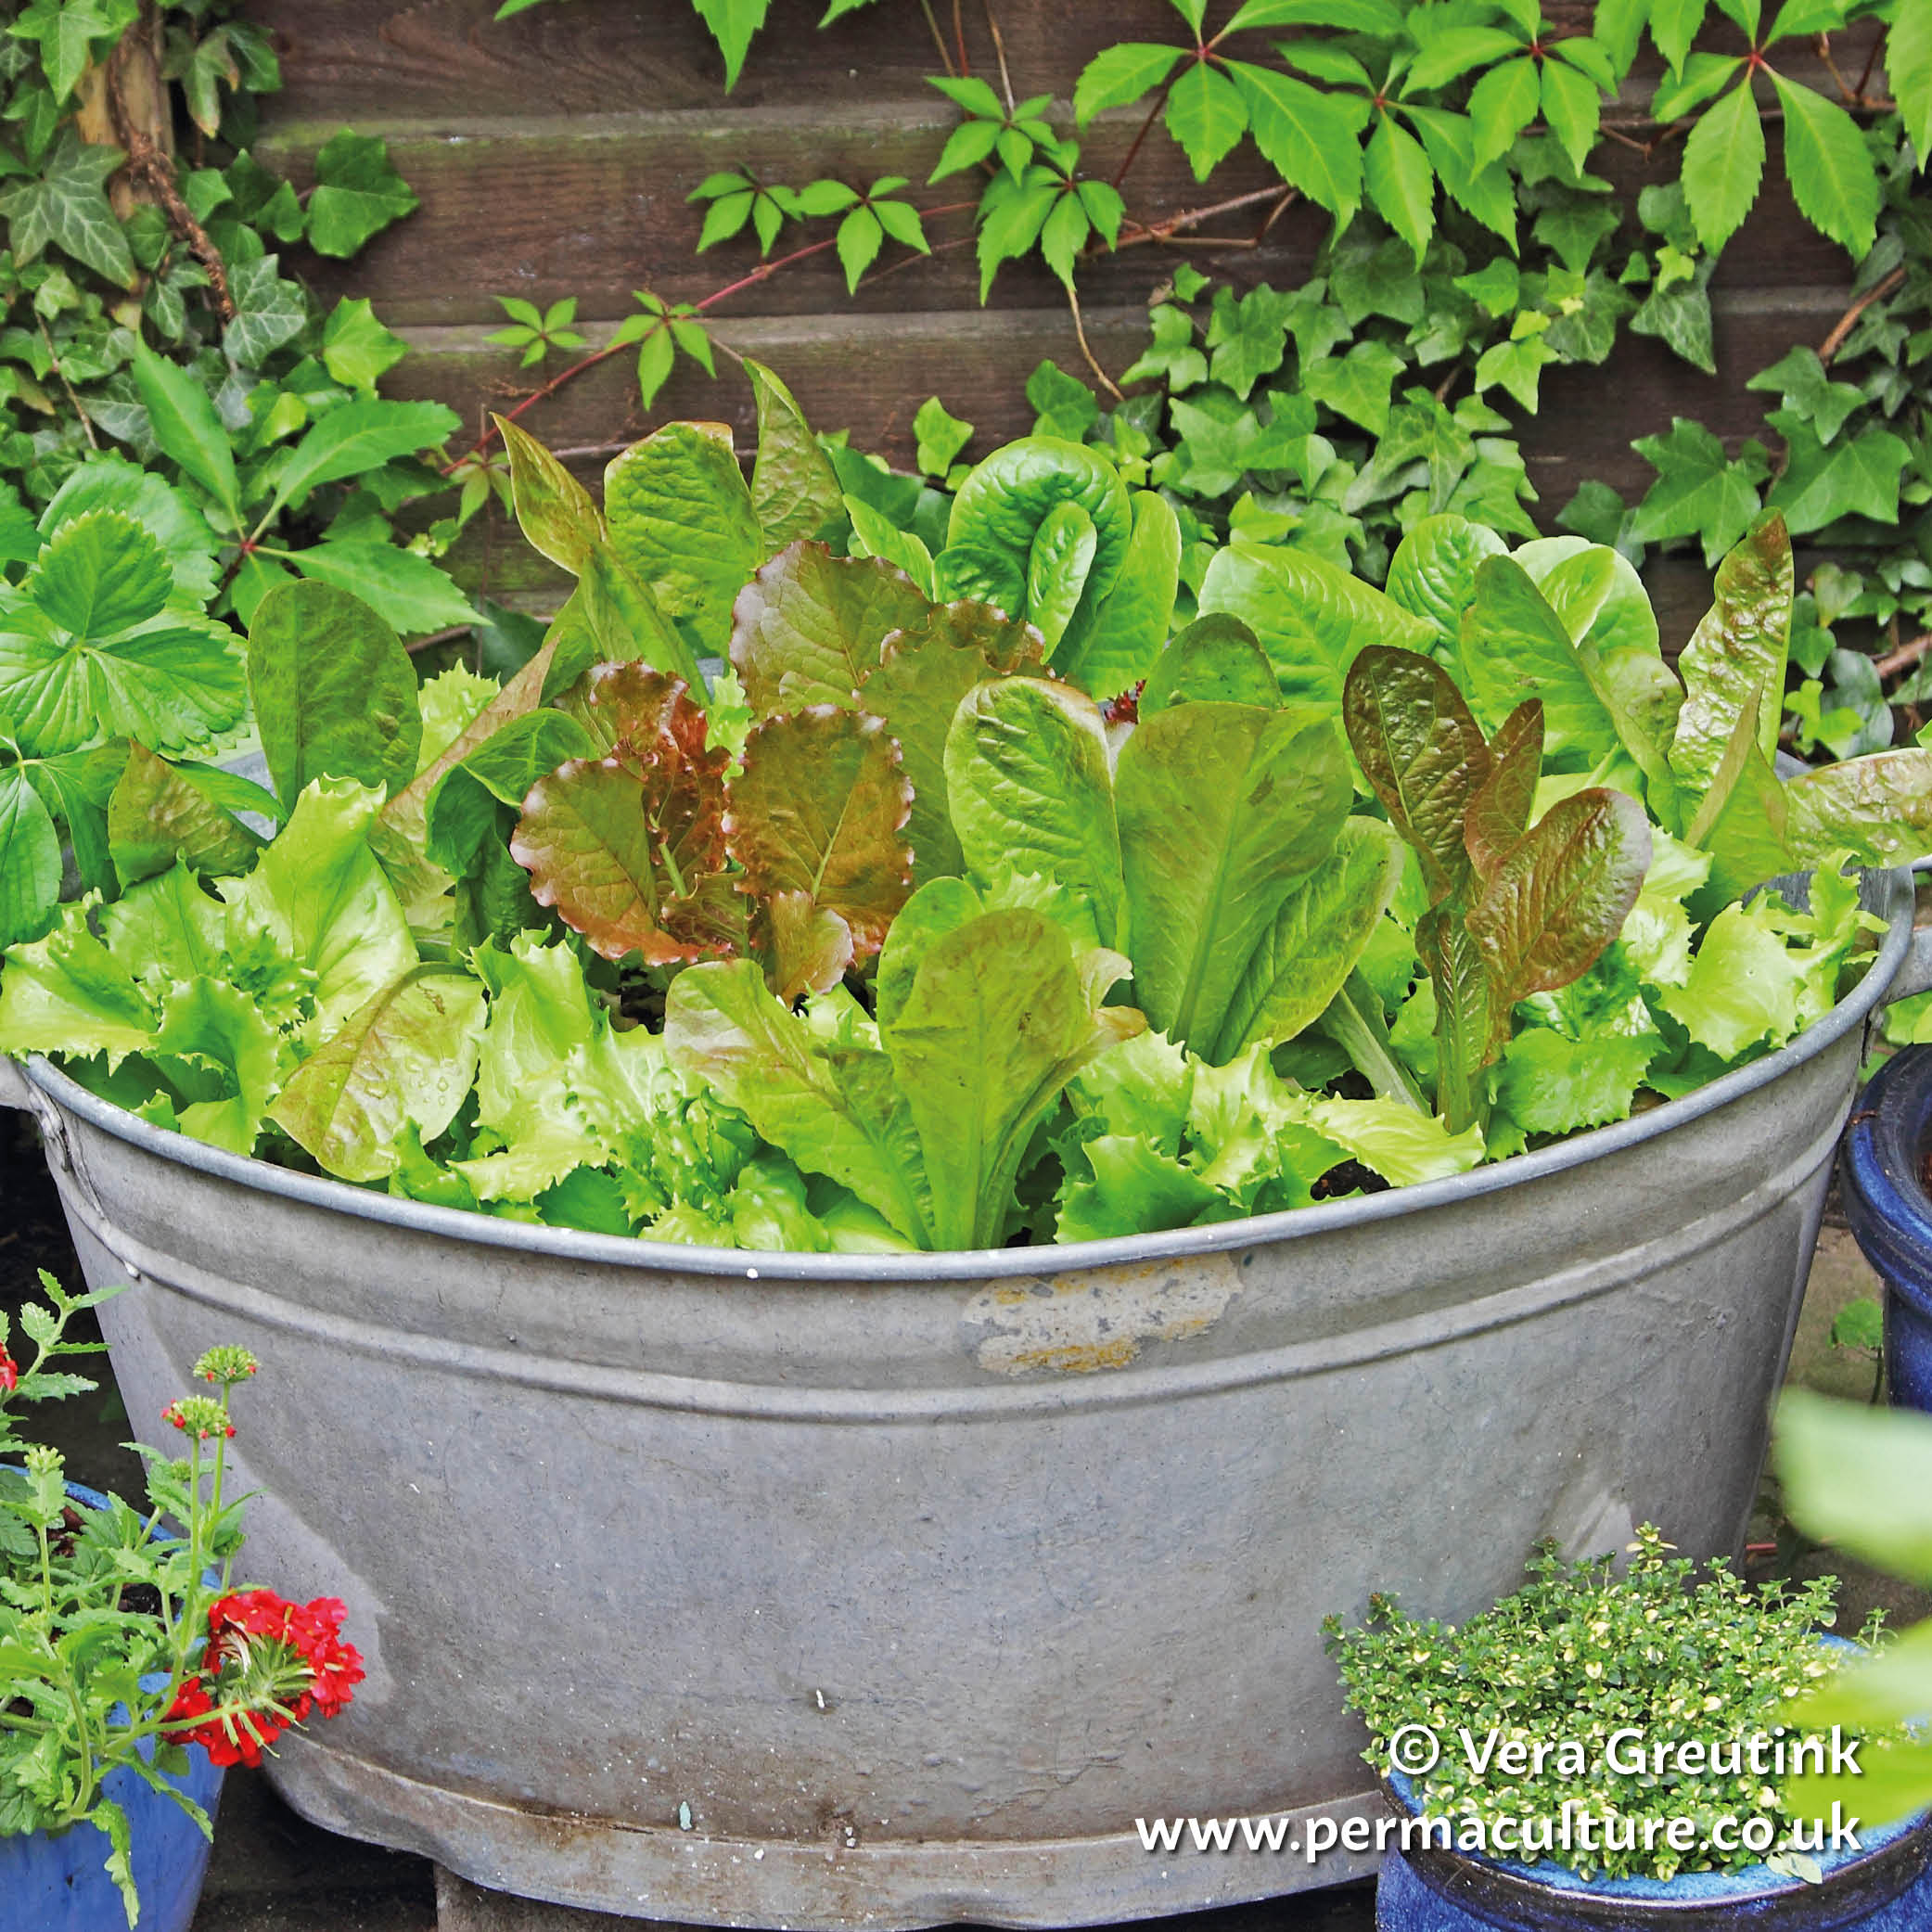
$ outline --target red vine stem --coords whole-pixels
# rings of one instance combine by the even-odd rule
[[[836,248],[836,236],[810,243],[786,255],[759,263],[751,271],[692,304],[693,313],[702,314],[727,299],[758,285],[787,267]],[[580,376],[633,345],[622,343],[607,345],[572,363],[510,408],[500,413],[505,421],[516,421],[539,403],[550,398]],[[497,429],[492,423],[465,453],[443,467],[444,476],[487,450],[497,440]],[[958,203],[921,211],[928,219],[974,208],[977,203]]]
[[[1932,632],[1926,632],[1912,639],[1876,659],[1873,668],[1882,680],[1919,663],[1932,648]]]
[[[1907,270],[1901,266],[1891,273],[1853,303],[1828,334],[1818,352],[1821,364],[1828,366],[1866,309],[1896,292],[1906,281]]]

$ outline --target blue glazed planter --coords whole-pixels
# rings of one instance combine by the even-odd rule
[[[1841,1178],[1848,1216],[1861,1248],[1886,1283],[1885,1350],[1887,1385],[1892,1403],[1932,1413],[1932,1199],[1925,1186],[1924,1163],[1932,1144],[1932,1046],[1914,1045],[1897,1054],[1868,1084],[1855,1105],[1844,1145]]]
[[[120,1893],[104,1870],[109,1842],[97,1827],[81,1823],[59,1833],[0,1836],[0,1932],[121,1932],[127,1920]],[[132,1772],[122,1769],[104,1781],[104,1792],[122,1805],[130,1822],[132,1867],[140,1900],[139,1932],[187,1932],[201,1891],[211,1848],[192,1820],[173,1801],[159,1795]],[[169,1780],[213,1817],[224,1774],[198,1746],[193,1746],[187,1773]],[[68,1491],[82,1507],[105,1507],[107,1498],[76,1484]]]
[[[1376,1895],[1376,1932],[1928,1932],[1932,1923],[1932,1813],[1861,1834],[1861,1851],[1821,1856],[1822,1884],[1786,1877],[1759,1863],[1736,1874],[1703,1872],[1682,1874],[1667,1884],[1649,1878],[1584,1880],[1549,1861],[1529,1867],[1440,1850],[1388,1851],[1382,1865]],[[1388,1779],[1404,1810],[1414,1801],[1409,1782],[1396,1774]]]

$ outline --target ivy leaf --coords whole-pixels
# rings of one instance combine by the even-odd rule
[[[1171,303],[1158,303],[1148,313],[1152,341],[1121,378],[1123,382],[1163,380],[1171,391],[1179,392],[1207,380],[1209,370],[1208,360],[1195,344],[1195,323],[1184,309]]]
[[[1249,111],[1239,90],[1226,75],[1204,60],[1191,63],[1170,92],[1164,116],[1167,129],[1186,155],[1197,181],[1204,182],[1248,130]]]
[[[320,253],[340,259],[352,258],[373,236],[418,207],[418,199],[390,163],[385,141],[345,129],[330,138],[315,155],[315,186],[309,200],[308,241]]]
[[[1632,332],[1658,338],[1681,358],[1707,374],[1716,374],[1708,284],[1716,265],[1716,257],[1708,257],[1697,263],[1692,281],[1654,288],[1631,320]]]
[[[1873,429],[1827,449],[1810,426],[1791,412],[1780,411],[1770,419],[1787,442],[1787,467],[1767,498],[1767,506],[1783,510],[1792,535],[1809,534],[1846,517],[1865,517],[1882,524],[1899,521],[1900,477],[1912,454],[1906,443],[1887,430]]]
[[[1434,226],[1434,173],[1422,146],[1384,112],[1367,147],[1364,159],[1364,179],[1369,197],[1385,220],[1412,248],[1419,263],[1425,253]]]
[[[1251,133],[1260,151],[1288,183],[1345,221],[1361,200],[1363,168],[1358,134],[1368,111],[1367,104],[1351,96],[1329,96],[1293,77],[1245,62],[1229,62],[1229,71],[1247,102]]]
[[[1355,342],[1344,357],[1326,357],[1304,367],[1302,387],[1308,395],[1379,438],[1388,429],[1392,384],[1405,366],[1398,353],[1382,341],[1368,339]]]
[[[233,363],[258,369],[275,351],[292,340],[307,324],[306,311],[301,288],[278,274],[278,256],[267,255],[231,265],[228,279],[237,313],[223,330],[223,350]]]
[[[346,386],[372,394],[380,377],[407,352],[405,344],[378,322],[369,299],[340,299],[325,325],[321,355],[331,377]]]
[[[1632,515],[1631,533],[1639,542],[1651,543],[1680,536],[1701,536],[1707,566],[1712,565],[1741,538],[1760,509],[1759,486],[1770,473],[1770,461],[1759,444],[1747,441],[1735,460],[1727,459],[1719,440],[1700,424],[1675,417],[1670,436],[1640,439],[1634,447],[1660,474]]]
[[[975,426],[950,415],[937,396],[930,396],[915,415],[915,460],[922,474],[943,481],[971,439]]]
[[[740,74],[750,41],[764,20],[769,0],[692,0],[724,57],[726,92],[734,88]]]
[[[62,875],[60,843],[51,815],[19,765],[0,768],[0,947],[38,939],[51,928],[57,915]]]
[[[1850,415],[1866,401],[1859,387],[1831,380],[1815,349],[1799,344],[1769,368],[1748,379],[1747,389],[1779,393],[1784,410],[1806,419],[1820,443],[1829,445]]]
[[[635,951],[647,966],[692,960],[736,951],[742,903],[724,872],[724,772],[729,754],[706,747],[705,714],[690,698],[682,681],[635,665],[605,665],[591,674],[590,707],[608,719],[617,739],[608,759],[570,761],[531,788],[511,840],[511,855],[531,876],[531,892],[605,957],[619,961]]]
[[[1765,144],[1761,119],[1748,81],[1735,87],[1697,121],[1685,144],[1682,173],[1683,194],[1700,241],[1711,251],[1721,250],[1743,223],[1758,195],[1765,162]]]
[[[90,62],[93,41],[119,35],[128,23],[128,15],[105,11],[97,0],[32,0],[7,30],[13,36],[39,43],[41,65],[57,104],[64,104]]]
[[[1263,284],[1239,299],[1226,287],[1215,291],[1206,340],[1212,353],[1211,377],[1245,401],[1258,379],[1280,367],[1286,352],[1287,323],[1296,307],[1296,297],[1278,293]]]
[[[49,242],[122,288],[133,287],[138,272],[124,233],[105,194],[104,184],[126,159],[119,148],[84,143],[71,123],[62,129],[58,144],[42,162],[38,173],[0,194],[0,213],[7,220],[9,245],[16,262],[23,266],[36,259]]]
[[[762,900],[786,902],[786,922],[774,936],[812,934],[826,914],[838,921],[831,946],[779,944],[769,978],[781,999],[829,989],[851,962],[876,954],[912,888],[912,852],[903,836],[913,800],[898,749],[880,719],[829,706],[814,706],[754,725],[745,743],[742,774],[733,781],[723,829],[727,852],[745,871],[741,889]]]
[[[1073,105],[1078,124],[1083,127],[1100,111],[1141,99],[1165,80],[1184,51],[1179,46],[1127,41],[1104,48],[1082,70],[1074,87]]]

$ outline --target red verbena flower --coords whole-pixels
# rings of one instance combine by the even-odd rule
[[[11,1393],[18,1386],[19,1373],[17,1365],[5,1347],[0,1347],[0,1393]]]
[[[220,1402],[205,1397],[190,1396],[172,1401],[161,1413],[162,1420],[184,1433],[204,1441],[218,1436],[232,1438],[237,1432]]]

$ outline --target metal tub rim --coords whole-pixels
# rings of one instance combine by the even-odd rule
[[[480,1212],[425,1204],[237,1155],[149,1123],[93,1094],[36,1054],[19,1071],[47,1103],[145,1152],[262,1194],[421,1234],[600,1266],[845,1286],[989,1280],[1038,1274],[1043,1256],[1051,1254],[1056,1274],[1230,1252],[1325,1234],[1475,1198],[1570,1170],[1659,1136],[1749,1095],[1836,1043],[1887,999],[1902,969],[1916,981],[1932,948],[1913,936],[1913,875],[1903,867],[1866,873],[1862,902],[1887,917],[1887,931],[1858,984],[1824,1016],[1784,1046],[1684,1095],[1607,1126],[1578,1132],[1542,1149],[1491,1162],[1452,1178],[1200,1227],[1061,1245],[876,1255],[706,1247],[506,1221]]]

